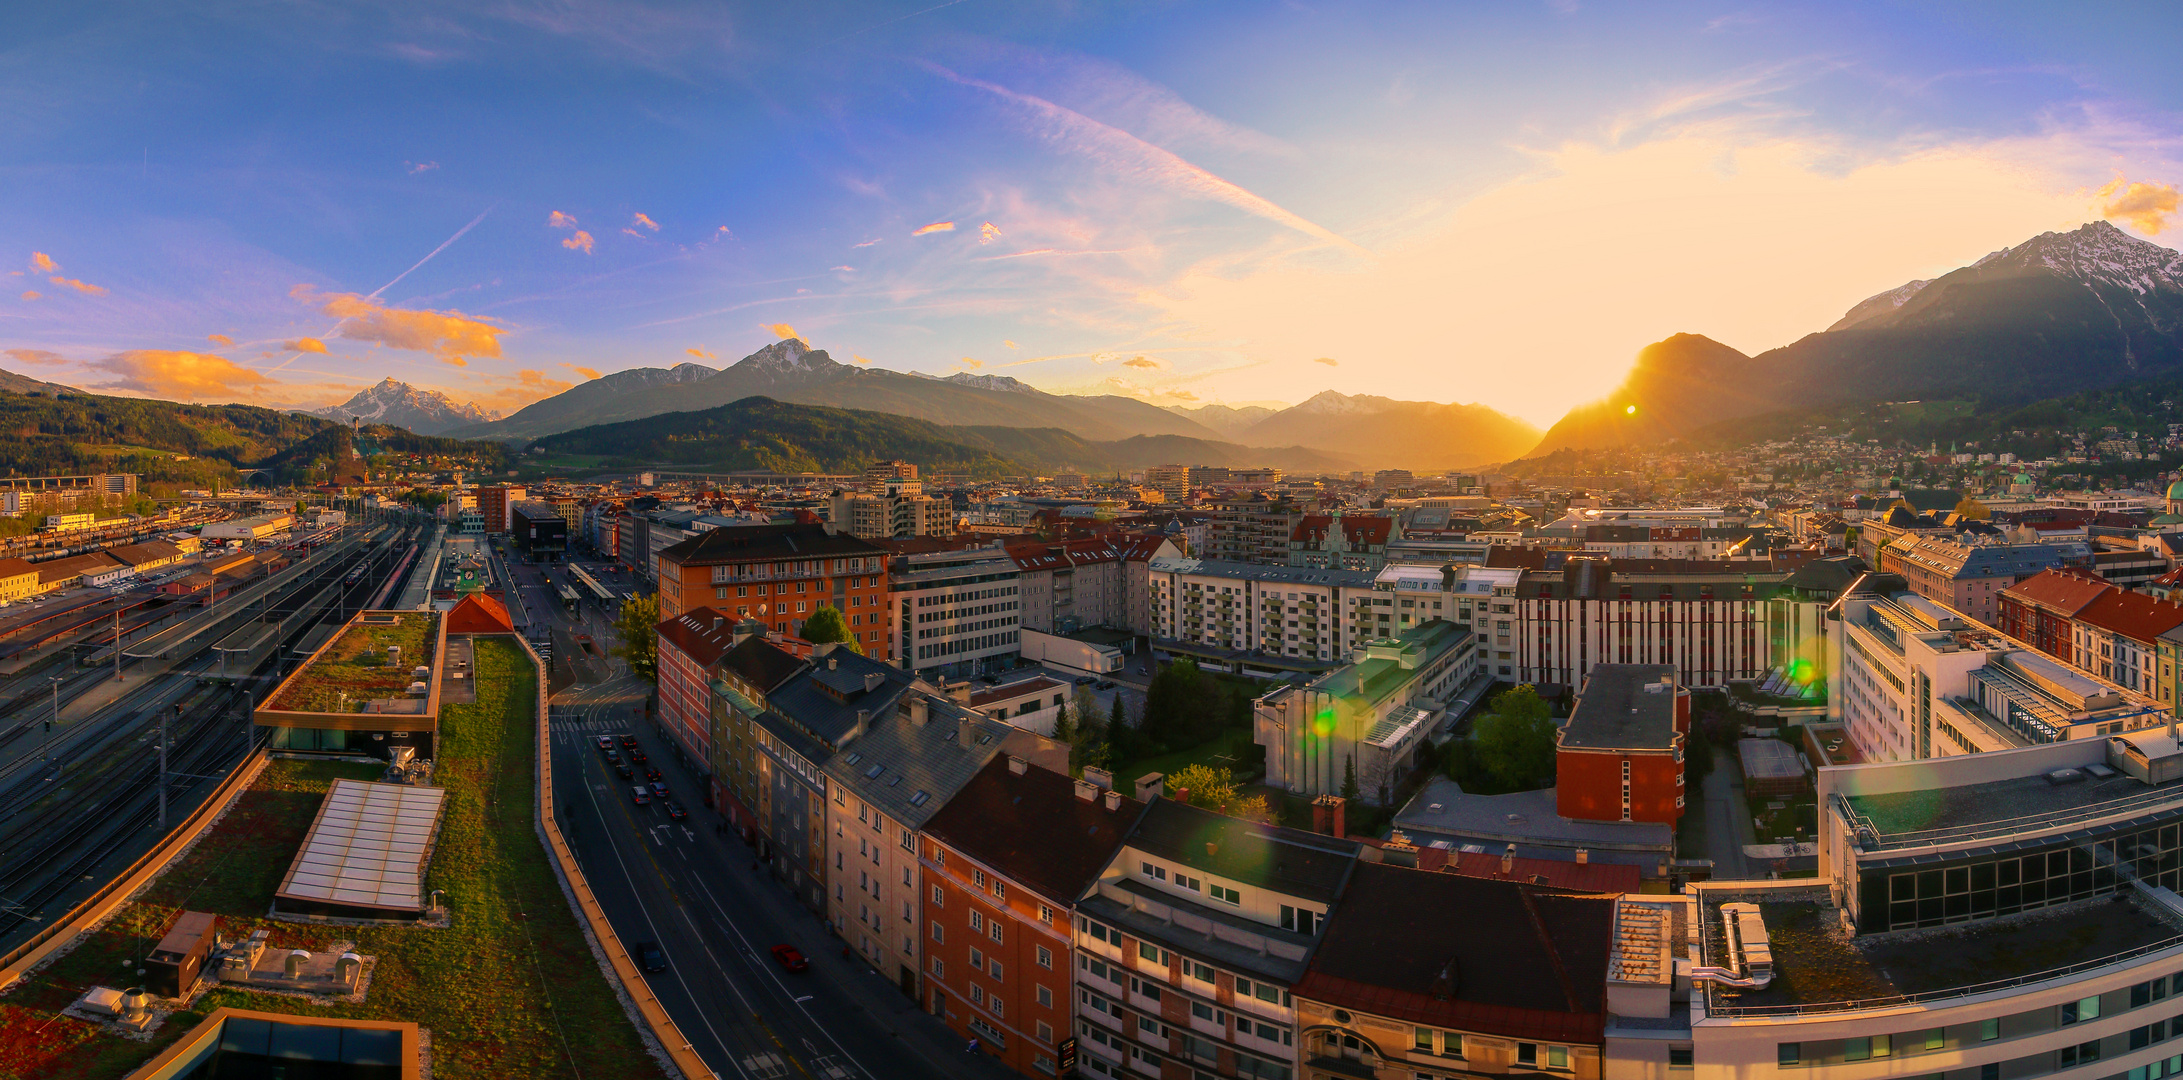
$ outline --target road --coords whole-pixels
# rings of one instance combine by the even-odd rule
[[[698,1054],[722,1077],[743,1080],[870,1080],[1004,1077],[1015,1075],[984,1054],[973,1058],[951,1032],[905,997],[891,980],[848,957],[824,921],[791,899],[755,862],[736,834],[715,831],[720,817],[700,804],[697,774],[677,761],[661,734],[643,725],[643,702],[651,687],[613,659],[610,677],[594,685],[573,687],[553,697],[551,712],[553,773],[563,829],[618,937],[634,951],[639,943],[656,941],[669,959],[668,969],[648,975],[651,987]],[[628,782],[613,772],[594,743],[598,735],[632,733],[690,817],[672,822],[659,802],[635,806]],[[539,568],[518,565],[510,568],[525,595],[538,588],[532,612],[563,630],[585,625],[606,646],[612,639],[595,604],[571,619],[532,578]],[[776,944],[791,944],[811,960],[808,971],[789,974],[769,954]]]

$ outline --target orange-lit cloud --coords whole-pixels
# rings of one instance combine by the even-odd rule
[[[921,236],[933,233],[953,231],[956,227],[953,221],[940,221],[923,226],[913,231],[912,237]]]
[[[1146,370],[1161,370],[1165,365],[1160,361],[1140,355],[1123,361],[1121,366]]]
[[[131,350],[88,362],[88,367],[114,376],[113,381],[99,385],[99,389],[124,390],[170,400],[192,400],[201,398],[255,396],[279,384],[256,371],[240,366],[222,356],[185,351]]]
[[[223,334],[212,334],[207,336],[207,341],[226,347],[232,347],[234,343],[232,339],[228,336]]]
[[[459,368],[467,368],[469,365],[467,360],[460,356],[448,356],[442,358],[446,363]]]
[[[640,212],[633,215],[632,226],[641,227],[655,233],[659,231],[660,226],[645,214]]]
[[[1013,350],[1018,348],[1018,344],[1013,341],[1004,339],[1003,343],[1005,347]]]
[[[551,211],[548,223],[549,227],[559,229],[573,229],[577,227],[578,221],[574,216],[558,211]]]
[[[18,363],[36,365],[62,365],[68,362],[65,357],[50,351],[15,348],[4,350],[1,354]]]
[[[873,362],[869,358],[859,355],[852,354],[852,358],[855,363],[868,365]]]
[[[569,363],[563,362],[559,366],[565,367],[582,375],[587,379],[597,379],[603,377],[598,370]]]
[[[565,239],[561,242],[563,247],[572,250],[580,250],[587,255],[593,254],[594,238],[588,231],[579,230],[570,237]]]
[[[2168,224],[2168,218],[2176,214],[2179,208],[2179,192],[2175,186],[2140,182],[2128,182],[2119,178],[2098,190],[2097,195],[2103,202],[2101,209],[2105,219],[2124,221],[2147,235],[2159,235]]]
[[[715,355],[704,349],[692,347],[685,350],[687,354],[699,359],[708,360],[714,359]]]
[[[779,338],[784,340],[793,338],[800,341],[804,341],[801,335],[796,332],[792,325],[784,323],[771,324],[766,328]]]
[[[980,226],[979,244],[983,245],[990,244],[1002,235],[1002,231],[988,220]]]
[[[1333,358],[1325,357],[1318,357],[1313,359],[1313,362],[1330,366],[1339,366],[1339,361]]]
[[[957,362],[973,370],[983,368],[983,363],[976,359],[967,356],[960,358]]]
[[[495,358],[501,356],[500,337],[506,330],[489,322],[454,311],[408,310],[386,308],[380,300],[352,293],[319,294],[309,285],[298,285],[290,295],[319,309],[324,314],[344,320],[337,334],[342,338],[379,344],[394,348],[431,353],[451,362],[467,357]]]
[[[473,399],[475,403],[492,412],[503,414],[570,389],[574,383],[546,377],[542,371],[525,369],[518,372],[515,377],[491,376],[484,378],[489,392]]]
[[[21,299],[26,300],[36,300],[41,298],[42,294],[34,290],[26,290],[21,295]]]
[[[305,352],[325,354],[329,351],[323,342],[316,338],[304,337],[297,339],[282,342],[282,350],[293,352]]]
[[[857,244],[852,246],[859,249],[869,247],[883,242],[883,238],[875,238]]]
[[[51,274],[57,272],[59,268],[57,262],[43,252],[34,252],[32,256],[32,267],[41,274]]]
[[[106,295],[109,290],[104,287],[92,284],[79,280],[55,276],[48,279],[52,284],[66,286],[88,295]]]

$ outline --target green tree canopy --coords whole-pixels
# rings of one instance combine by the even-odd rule
[[[1168,794],[1187,792],[1187,801],[1192,805],[1252,821],[1269,822],[1273,819],[1265,795],[1245,795],[1236,784],[1231,769],[1192,762],[1165,779]]]
[[[855,634],[850,630],[842,613],[830,604],[822,603],[802,624],[800,636],[814,644],[835,643],[844,644],[861,655],[864,649]]]
[[[627,661],[633,674],[652,682],[657,683],[659,602],[656,594],[633,596],[624,601],[613,624],[620,641],[613,649],[613,653]]]

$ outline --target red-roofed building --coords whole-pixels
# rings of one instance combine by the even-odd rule
[[[2183,626],[2183,604],[2142,594],[2115,589],[2099,596],[2077,613],[2072,639],[2073,665],[2150,697],[2159,693],[2158,638]]]
[[[1305,515],[1291,530],[1288,542],[1288,564],[1292,566],[1329,569],[1376,570],[1384,565],[1387,543],[1402,536],[1400,525],[1392,515],[1336,515]]]
[[[2075,662],[2074,621],[2078,614],[2100,596],[2119,589],[2088,572],[2071,568],[2045,571],[1999,592],[1997,599],[1998,624],[2003,632],[2065,662]]]
[[[736,619],[712,607],[699,607],[658,625],[658,679],[660,718],[663,728],[691,755],[702,761],[711,761],[709,683],[711,670],[735,643]]]
[[[481,593],[471,593],[455,604],[445,617],[448,635],[486,635],[515,633],[509,612],[499,600]]]
[[[1105,626],[1149,632],[1150,614],[1149,560],[1154,557],[1180,553],[1165,537],[1144,537],[1115,533],[1095,538],[1060,541],[1004,541],[1004,549],[1017,568],[1018,626],[1044,632],[1068,632],[1082,628]]]

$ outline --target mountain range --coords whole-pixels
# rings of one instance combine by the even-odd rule
[[[1653,444],[1690,433],[1707,424],[1776,411],[1888,400],[1970,399],[1987,408],[2016,405],[2183,372],[2183,253],[2132,237],[2101,220],[2068,232],[2047,232],[1940,277],[1907,283],[1858,303],[1827,330],[1752,357],[1697,335],[1682,334],[1646,348],[1622,385],[1606,397],[1573,410],[1553,426],[1528,457],[1563,450]]]
[[[437,435],[455,428],[489,422],[495,417],[473,403],[457,403],[441,392],[421,389],[388,377],[381,382],[358,393],[343,404],[307,411],[308,415],[329,419],[346,424],[354,420],[375,424],[401,427],[420,435]]]

